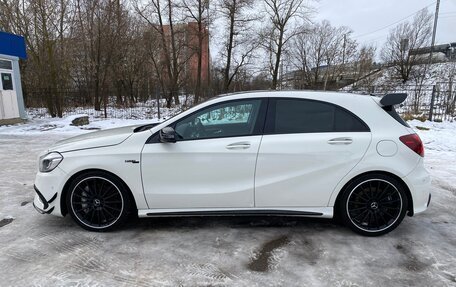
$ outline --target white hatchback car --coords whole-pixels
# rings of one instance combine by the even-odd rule
[[[395,112],[394,106],[404,101],[407,94],[391,94],[381,97],[329,92],[282,91],[278,92],[256,92],[233,94],[209,100],[159,124],[111,129],[87,134],[60,141],[40,155],[35,184],[36,196],[33,204],[39,212],[61,216],[68,214],[83,228],[94,231],[110,230],[124,224],[130,212],[140,217],[206,215],[280,215],[330,218],[337,216],[354,231],[369,236],[385,234],[397,227],[407,212],[409,216],[426,210],[430,201],[430,177],[423,164],[424,149],[420,138]]]

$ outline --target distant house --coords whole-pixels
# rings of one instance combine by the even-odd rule
[[[23,96],[22,91],[19,64],[19,58],[25,59],[26,57],[25,42],[23,37],[3,32],[0,31],[0,125],[5,124],[10,124],[18,122],[26,118]]]

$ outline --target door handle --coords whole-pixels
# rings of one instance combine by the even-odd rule
[[[335,138],[328,140],[327,144],[338,145],[347,145],[352,143],[354,139],[346,137],[342,137],[340,138]]]
[[[233,143],[226,146],[227,149],[246,149],[250,148],[251,144],[248,142],[236,142],[238,143]]]

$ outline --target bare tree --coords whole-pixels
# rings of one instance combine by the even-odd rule
[[[109,90],[112,65],[115,65],[116,59],[117,44],[122,36],[126,31],[122,16],[125,12],[120,0],[116,1],[104,0],[76,0],[77,14],[77,23],[76,28],[77,34],[74,45],[83,52],[76,54],[81,67],[79,72],[83,75],[83,80],[80,84],[85,88],[87,95],[93,95],[93,103],[96,110],[101,110],[102,103],[106,114],[106,106],[108,103],[107,95]]]
[[[269,55],[269,68],[272,78],[271,88],[276,89],[278,85],[279,71],[284,50],[290,40],[295,36],[303,32],[302,29],[297,29],[298,25],[303,25],[303,22],[308,21],[311,13],[311,8],[305,4],[308,2],[302,0],[263,0],[265,6],[265,10],[270,22],[268,27],[263,30],[261,34],[263,41],[262,45]]]
[[[258,16],[253,14],[252,10],[255,0],[221,0],[218,9],[225,28],[222,43],[223,48],[220,53],[222,61],[223,86],[221,91],[225,92],[229,91],[233,82],[241,73],[245,75],[245,67],[250,64],[253,57],[253,53],[259,45],[258,39],[253,36],[255,32],[251,24],[258,19]]]
[[[183,10],[185,20],[189,20],[192,22],[188,24],[189,29],[190,39],[188,40],[187,47],[190,51],[195,53],[197,57],[197,64],[196,79],[190,79],[195,81],[194,85],[195,103],[198,103],[201,96],[202,96],[203,72],[203,55],[209,55],[209,46],[204,44],[208,42],[209,37],[207,29],[208,23],[208,18],[209,0],[182,0],[181,6]],[[204,84],[206,87],[208,83],[208,75],[205,75]],[[206,70],[209,68],[205,66]]]
[[[145,20],[159,37],[159,54],[151,53],[157,57],[151,60],[155,62],[157,77],[161,79],[160,81],[162,92],[167,94],[166,98],[168,107],[171,107],[173,97],[176,104],[179,104],[178,92],[181,85],[180,81],[188,56],[184,54],[184,42],[183,29],[182,25],[176,25],[177,18],[175,14],[176,3],[170,0],[151,0],[144,4],[142,1],[136,1],[135,6],[136,12]]]
[[[4,1],[0,3],[0,9],[8,12],[0,16],[1,26],[11,31],[25,36],[29,57],[27,64],[28,68],[22,77],[25,80],[24,91],[31,90],[44,96],[44,100],[49,112],[52,116],[62,116],[63,110],[63,98],[59,90],[68,86],[69,70],[69,63],[67,59],[68,53],[66,46],[67,39],[72,36],[71,24],[73,13],[71,2],[60,0],[20,1]],[[37,73],[28,73],[29,70],[33,70]]]
[[[298,33],[291,43],[291,47],[290,51],[292,64],[294,68],[298,69],[300,78],[297,85],[301,88],[306,87],[316,89],[328,89],[328,83],[336,83],[344,74],[353,73],[352,66],[357,49],[357,43],[351,37],[351,30],[345,26],[339,27],[334,27],[326,20],[309,27],[303,27],[302,33]]]
[[[379,71],[380,71],[380,67],[374,63],[374,58],[375,60],[376,47],[371,45],[363,45],[358,51],[355,57],[355,61],[353,65],[355,75],[354,80],[355,78],[354,89],[357,90],[362,89],[360,90],[370,91],[373,85],[374,80],[375,78],[371,76]]]
[[[414,50],[429,45],[432,31],[432,15],[426,8],[417,13],[411,22],[405,22],[400,24],[391,30],[386,43],[382,50],[382,60],[392,65],[403,82],[406,82],[409,78],[413,69],[422,60],[418,54],[411,52]]]

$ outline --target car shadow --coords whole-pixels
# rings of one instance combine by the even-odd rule
[[[278,228],[301,227],[315,229],[327,229],[340,228],[341,226],[336,220],[330,219],[303,217],[289,216],[187,216],[185,217],[162,217],[140,218],[131,218],[122,229],[141,229],[145,230],[150,229],[158,230],[163,229],[190,228],[194,229],[215,228]]]

